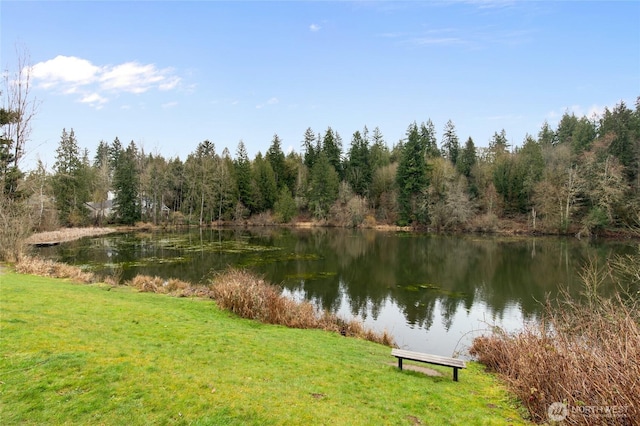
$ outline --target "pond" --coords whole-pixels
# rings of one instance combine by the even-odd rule
[[[138,232],[83,239],[58,246],[38,249],[38,255],[81,266],[106,275],[120,270],[123,280],[138,274],[156,275],[166,278],[174,277],[193,282],[205,281],[214,272],[230,267],[247,268],[264,276],[268,281],[280,285],[290,297],[310,300],[318,306],[347,318],[358,317],[369,328],[389,331],[401,348],[448,356],[464,353],[473,337],[496,325],[511,331],[539,317],[546,294],[557,295],[560,288],[567,288],[573,295],[580,292],[580,271],[590,258],[604,264],[606,259],[616,255],[638,253],[638,242],[585,241],[572,238],[449,236],[413,233],[382,232],[372,230],[260,228],[256,229],[213,229],[176,232]],[[609,291],[614,291],[614,284],[608,283]]]

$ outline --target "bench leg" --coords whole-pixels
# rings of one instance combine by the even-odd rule
[[[457,367],[453,367],[453,380],[457,382],[458,380],[458,369]]]
[[[402,369],[402,364],[403,360],[402,358],[398,358],[398,367],[401,371]]]

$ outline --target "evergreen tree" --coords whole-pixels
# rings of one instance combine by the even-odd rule
[[[435,127],[430,118],[425,125],[425,123],[421,123],[420,128],[420,143],[424,151],[427,158],[435,158],[440,156],[440,151],[437,146],[436,135]]]
[[[585,117],[581,117],[577,122],[572,135],[571,140],[572,149],[573,153],[578,155],[589,149],[596,136],[596,127],[594,123],[590,121]]]
[[[424,152],[420,143],[420,139],[418,129],[414,122],[409,128],[407,132],[408,138],[402,149],[401,156],[398,167],[396,179],[398,187],[398,202],[400,210],[400,224],[404,225],[418,220],[417,214],[418,208],[418,199],[425,191],[428,183],[426,176],[427,167],[424,158]]]
[[[542,147],[532,136],[527,135],[524,143],[522,147],[518,152],[518,157],[519,169],[523,175],[521,192],[518,197],[518,206],[521,212],[527,211],[531,207],[533,203],[532,199],[534,194],[535,187],[542,178],[545,166]]]
[[[559,144],[572,144],[572,137],[575,131],[575,129],[578,123],[578,119],[574,113],[570,114],[566,111],[563,115],[558,125],[557,132],[556,130],[557,142]]]
[[[289,223],[295,215],[297,210],[295,201],[291,193],[287,187],[281,187],[279,195],[274,205],[274,212],[278,220],[284,223]]]
[[[310,170],[315,162],[318,153],[315,146],[316,138],[314,133],[311,128],[307,128],[304,135],[304,139],[302,143],[304,154],[304,163],[306,167]]]
[[[523,213],[527,211],[532,204],[532,199],[534,188],[541,178],[544,168],[544,162],[541,146],[531,136],[527,135],[523,147],[517,150],[515,154],[505,154],[497,159],[493,171],[493,182],[497,192],[503,197],[505,212],[510,213]]]
[[[109,153],[111,165],[111,169],[114,170],[117,168],[118,162],[119,159],[124,150],[122,145],[117,136],[111,145],[109,149]]]
[[[332,205],[336,200],[338,196],[340,180],[338,174],[324,152],[321,152],[311,171],[311,174],[308,199],[311,212],[318,218],[326,218]]]
[[[87,211],[85,203],[89,201],[89,183],[86,178],[85,167],[80,156],[80,150],[72,128],[69,133],[63,128],[61,139],[58,147],[56,151],[56,161],[54,165],[54,175],[53,182],[54,194],[60,222],[67,226],[82,225],[86,223],[87,215]]]
[[[476,149],[473,141],[471,137],[469,137],[465,144],[465,146],[459,155],[458,160],[456,166],[459,173],[467,177],[467,178],[471,176],[471,171],[477,160],[476,153]]]
[[[105,164],[109,165],[110,159],[110,148],[108,143],[103,140],[101,140],[98,145],[96,149],[96,153],[94,157],[93,166],[98,168]]]
[[[117,151],[117,146],[112,146],[113,157],[117,159],[114,171],[113,185],[115,194],[114,205],[116,215],[119,222],[128,225],[132,225],[141,219],[141,206],[139,202],[139,187],[140,177],[138,167],[138,151],[135,144],[132,140],[125,150]]]
[[[264,158],[260,152],[253,161],[253,197],[255,201],[255,212],[262,212],[272,208],[278,195],[276,182],[274,173],[270,163]]]
[[[2,128],[2,135],[0,135],[0,179],[2,195],[6,196],[11,199],[18,198],[18,182],[22,175],[16,165],[13,148],[14,142],[11,137],[7,128],[18,120],[18,114],[5,108],[0,108],[0,128]]]
[[[322,143],[322,149],[329,162],[334,168],[341,180],[343,179],[342,156],[342,145],[340,136],[329,127],[325,133]]]
[[[640,101],[640,97],[638,107],[635,113],[626,106],[624,102],[617,104],[611,112],[607,107],[600,122],[599,133],[602,136],[611,135],[613,138],[608,150],[612,155],[616,156],[625,168],[625,173],[630,183],[637,185],[636,179],[640,179]]]
[[[450,119],[445,126],[442,142],[442,152],[444,157],[449,159],[454,166],[455,166],[458,160],[459,151],[460,149],[458,137],[455,130],[455,125]]]
[[[376,127],[373,132],[372,137],[372,142],[370,152],[370,159],[372,174],[379,168],[386,166],[390,163],[390,152],[378,127]]]
[[[251,164],[243,141],[241,140],[238,145],[234,162],[234,166],[238,197],[239,202],[244,206],[250,209],[254,209],[254,203],[252,197],[251,180],[252,182],[251,169]]]
[[[508,149],[510,146],[504,129],[502,129],[500,133],[495,132],[492,138],[489,143],[488,152],[488,158],[490,162],[496,161],[499,158],[509,152]]]
[[[282,188],[283,186],[287,186],[286,175],[285,156],[281,148],[281,141],[277,134],[274,134],[271,144],[265,155],[266,159],[270,164],[274,174],[277,188]]]
[[[353,135],[350,149],[348,155],[346,178],[351,187],[355,193],[361,196],[367,196],[372,178],[372,172],[370,162],[370,156],[369,143],[366,137],[364,137],[358,130]]]
[[[543,124],[541,129],[538,134],[538,141],[541,145],[545,147],[554,145],[557,141],[556,134],[550,127],[546,119]]]

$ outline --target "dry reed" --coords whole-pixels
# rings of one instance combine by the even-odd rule
[[[637,304],[624,299],[619,295],[609,298],[602,297],[598,290],[604,273],[592,263],[586,267],[582,275],[584,286],[583,300],[578,301],[565,291],[555,303],[547,301],[542,321],[514,334],[497,332],[490,336],[483,336],[475,339],[469,352],[482,363],[505,378],[507,382],[528,409],[533,420],[541,423],[549,420],[549,406],[556,402],[564,403],[568,410],[565,424],[640,424],[640,315]]]
[[[130,286],[138,289],[143,292],[149,292],[165,294],[170,294],[178,296],[189,296],[193,294],[192,285],[187,282],[173,278],[165,279],[155,276],[153,277],[145,275],[138,275],[126,283]]]
[[[84,283],[93,283],[99,280],[93,273],[84,271],[81,268],[63,263],[43,259],[36,257],[28,257],[24,256],[19,259],[15,266],[15,270],[20,273],[57,278],[69,279],[73,281]]]
[[[283,325],[291,328],[319,329],[341,333],[346,336],[350,336],[364,339],[390,346],[395,346],[393,338],[386,332],[378,333],[368,330],[358,321],[354,320],[346,321],[334,314],[324,311],[318,311],[313,304],[307,301],[298,302],[282,295],[279,288],[269,284],[255,275],[245,271],[231,269],[215,276],[210,285],[211,295],[221,308],[229,310],[244,318],[254,319],[266,323]]]

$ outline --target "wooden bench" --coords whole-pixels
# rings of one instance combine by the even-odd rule
[[[453,367],[453,380],[458,382],[458,369],[462,369],[466,368],[466,364],[463,360],[452,358],[410,351],[398,349],[392,349],[391,355],[398,358],[398,366],[401,371],[403,359],[450,367]]]

